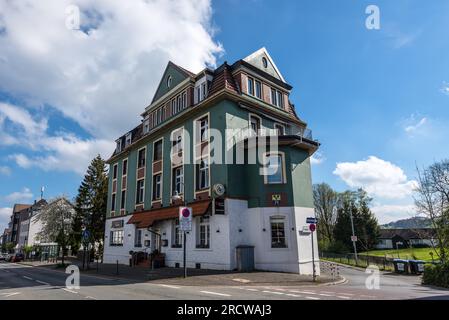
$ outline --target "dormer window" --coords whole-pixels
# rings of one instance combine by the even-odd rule
[[[132,140],[132,132],[130,132],[126,134],[125,143],[125,148],[129,146],[131,144]]]
[[[249,77],[248,76],[247,90],[249,95],[255,96],[254,95],[254,79]]]
[[[283,96],[282,92],[281,92],[278,90],[272,88],[271,91],[271,103],[277,107],[282,108],[284,107]]]
[[[208,81],[204,78],[201,80],[199,80],[195,88],[195,103],[198,103],[206,99],[207,95],[208,85]]]
[[[150,128],[150,124],[149,117],[148,117],[144,120],[143,127],[143,133],[146,134],[148,133]]]
[[[117,140],[116,141],[116,150],[117,152],[121,152],[122,150],[122,140],[121,138]]]

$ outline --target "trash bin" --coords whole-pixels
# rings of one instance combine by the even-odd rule
[[[393,262],[396,274],[397,273],[409,274],[409,264],[408,260],[396,259],[394,259]]]
[[[247,272],[253,271],[254,269],[254,246],[242,245],[236,247],[236,253],[237,267],[238,271]]]
[[[424,266],[425,262],[421,260],[409,260],[410,273],[415,274],[422,274],[424,271]]]

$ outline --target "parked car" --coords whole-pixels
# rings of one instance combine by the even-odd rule
[[[8,254],[4,253],[0,253],[0,262],[2,260],[6,260],[6,255]]]
[[[10,262],[19,262],[24,260],[24,255],[21,253],[15,253],[17,254],[13,254],[10,259]]]

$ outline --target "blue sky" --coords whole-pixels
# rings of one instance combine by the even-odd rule
[[[449,28],[449,2],[436,0],[430,2],[398,0],[394,1],[312,0],[290,1],[244,1],[230,0],[171,3],[157,0],[149,9],[143,2],[131,8],[106,1],[62,1],[56,5],[46,0],[32,8],[21,7],[13,12],[8,3],[0,0],[0,38],[0,119],[0,230],[4,226],[14,202],[30,202],[39,197],[40,186],[44,185],[46,198],[62,194],[74,197],[86,165],[97,152],[107,157],[113,148],[112,140],[139,122],[138,116],[150,100],[168,59],[197,72],[206,64],[231,63],[265,46],[288,82],[294,87],[291,97],[300,117],[305,120],[322,146],[313,163],[313,182],[328,182],[339,191],[364,186],[373,198],[373,208],[382,223],[413,214],[412,190],[416,179],[416,165],[423,167],[448,156],[447,138],[449,134],[449,43],[446,39]],[[81,30],[66,30],[66,7],[73,2],[81,7]],[[365,28],[366,6],[376,4],[380,10],[380,31]]]

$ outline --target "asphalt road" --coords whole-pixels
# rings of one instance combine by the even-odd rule
[[[365,283],[367,276],[363,270],[356,270],[344,267],[340,268],[340,273],[347,279],[346,283],[327,286],[251,286],[244,285],[228,286],[209,286],[205,287],[159,284],[145,282],[138,283],[127,280],[91,275],[81,274],[79,289],[68,289],[65,285],[67,275],[62,271],[43,268],[26,266],[18,264],[0,262],[0,300],[42,299],[47,300],[66,300],[129,299],[160,299],[164,300],[175,299],[238,300],[242,299],[255,300],[273,300],[277,299],[306,300],[351,300],[406,299],[449,299],[449,291],[421,286],[418,276],[399,276],[388,274],[380,274],[380,290],[370,290],[366,288]]]

